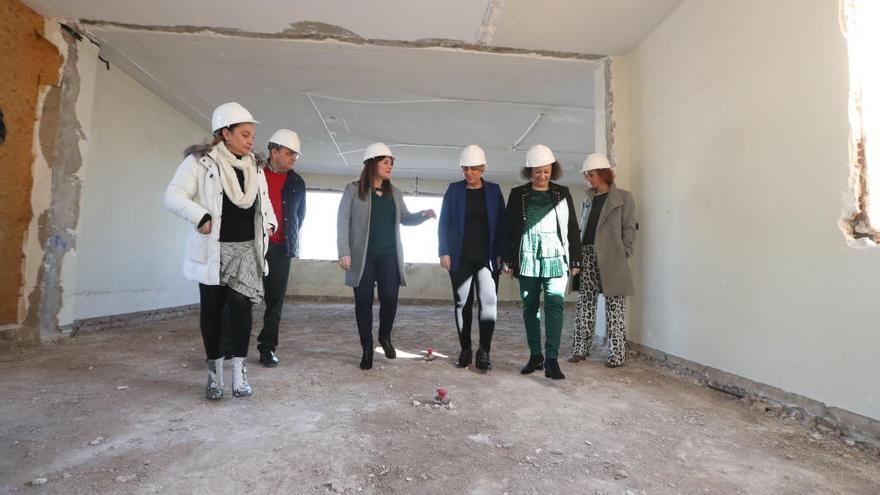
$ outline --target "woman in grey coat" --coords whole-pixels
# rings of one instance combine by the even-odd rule
[[[607,157],[601,154],[591,154],[585,160],[582,169],[585,181],[590,185],[582,207],[581,229],[583,268],[580,274],[573,345],[567,361],[575,363],[589,356],[595,331],[597,298],[600,293],[605,296],[606,318],[610,352],[606,366],[617,367],[624,364],[626,339],[625,304],[626,296],[635,293],[627,258],[632,254],[636,228],[634,200],[630,192],[617,188],[614,182],[614,175]]]
[[[357,326],[363,351],[360,368],[366,370],[371,369],[373,360],[372,309],[374,294],[373,286],[377,286],[380,304],[379,342],[387,358],[394,359],[397,355],[390,338],[397,307],[399,287],[405,285],[404,259],[399,225],[417,225],[436,216],[434,210],[425,210],[414,213],[409,212],[403,200],[401,191],[390,183],[394,160],[391,150],[384,143],[374,143],[367,147],[364,156],[364,167],[358,181],[347,184],[340,203],[337,221],[337,246],[340,266],[345,272],[345,284],[353,288]]]

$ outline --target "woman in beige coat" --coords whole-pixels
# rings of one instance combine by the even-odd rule
[[[615,367],[624,365],[626,336],[625,307],[626,296],[634,294],[633,284],[628,262],[633,250],[636,227],[634,200],[630,192],[617,188],[614,182],[614,173],[607,158],[601,154],[591,154],[586,159],[581,170],[589,187],[581,211],[582,270],[580,274],[573,345],[567,361],[575,363],[589,357],[595,332],[597,297],[602,293],[605,299],[607,329],[610,351],[606,366]]]

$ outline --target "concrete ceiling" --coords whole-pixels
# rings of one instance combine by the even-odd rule
[[[486,149],[492,170],[513,178],[527,147],[540,141],[557,150],[566,164],[572,164],[594,149],[594,78],[599,62],[514,55],[500,55],[444,49],[362,45],[323,41],[241,38],[152,32],[96,29],[90,33],[101,41],[112,64],[134,61],[138,67],[125,67],[133,76],[206,127],[212,110],[220,101],[237,100],[248,108],[264,124],[258,127],[258,142],[263,143],[275,128],[286,127],[296,130],[303,139],[303,156],[298,166],[302,171],[349,175],[359,174],[362,150],[373,141],[391,143],[398,157],[395,175],[444,178],[461,174],[455,166],[460,147],[476,142]]]
[[[100,44],[103,56],[206,128],[212,108],[225,101],[240,101],[264,124],[257,129],[260,148],[275,128],[288,127],[298,131],[303,141],[303,156],[297,167],[303,172],[357,175],[360,169],[360,151],[372,141],[386,141],[398,157],[395,176],[450,179],[461,175],[455,164],[460,147],[474,142],[486,148],[491,178],[514,180],[528,146],[539,142],[549,145],[566,168],[575,169],[585,153],[604,149],[604,60],[591,54],[620,53],[633,47],[681,1],[677,0],[555,0],[551,7],[521,0],[374,1],[328,0],[268,1],[243,4],[229,0],[217,0],[209,4],[194,0],[140,2],[100,0],[25,0],[41,14],[73,20]]]
[[[149,2],[130,0],[23,0],[42,15],[72,19],[89,19],[148,26],[207,26],[233,28],[256,33],[280,33],[294,24],[305,21],[326,23],[352,32],[364,38],[391,40],[445,39],[475,42],[481,39],[489,45],[605,55],[622,54],[633,48],[683,0],[553,0],[549,2],[537,2],[533,0],[369,0],[266,0],[251,2],[232,0],[153,0]]]

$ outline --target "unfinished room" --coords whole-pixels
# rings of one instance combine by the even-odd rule
[[[0,494],[620,494],[880,494],[880,199],[880,2],[873,0],[264,0],[258,1],[0,0],[0,486]]]

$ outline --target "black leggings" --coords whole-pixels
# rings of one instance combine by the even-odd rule
[[[373,316],[374,286],[378,289],[380,307],[379,312],[379,340],[388,340],[391,334],[397,308],[400,283],[399,267],[395,253],[376,255],[367,253],[359,286],[354,288],[355,310],[357,323],[361,345],[365,349],[371,348],[373,343],[372,332]]]
[[[200,326],[207,359],[217,359],[223,356],[221,349],[222,326],[224,310],[224,306],[228,306],[229,326],[228,330],[231,335],[233,357],[247,357],[252,325],[252,302],[244,295],[226,286],[220,285],[209,285],[199,284],[201,306],[200,311]]]
[[[455,271],[450,273],[455,304],[455,319],[462,350],[471,350],[471,335],[472,309],[475,292],[478,300],[478,313],[480,336],[480,347],[488,353],[490,349],[492,337],[497,317],[497,297],[498,275],[485,266],[473,263],[463,259],[459,263]]]

